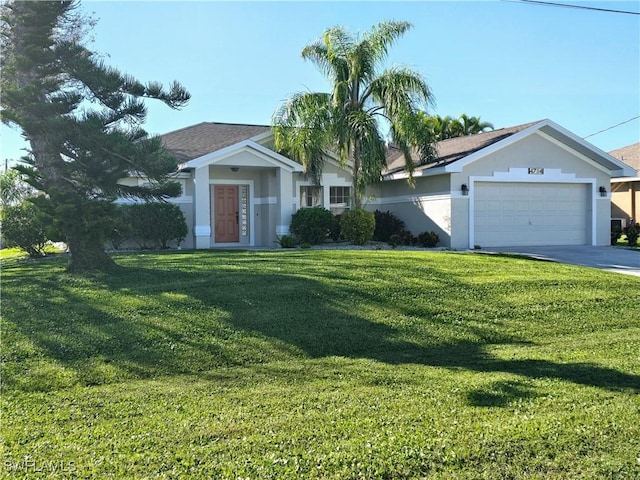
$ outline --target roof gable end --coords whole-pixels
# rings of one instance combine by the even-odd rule
[[[475,152],[447,165],[445,172],[461,172],[463,167],[481,159],[488,155],[515,143],[528,136],[539,133],[551,140],[572,151],[583,159],[593,163],[598,167],[613,176],[634,176],[633,170],[627,165],[548,119],[530,125],[530,126]]]

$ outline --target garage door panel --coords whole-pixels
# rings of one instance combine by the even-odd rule
[[[474,186],[474,243],[481,246],[582,245],[587,243],[590,228],[589,185],[583,184],[510,183],[476,182]]]

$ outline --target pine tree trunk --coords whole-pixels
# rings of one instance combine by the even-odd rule
[[[116,265],[112,258],[105,252],[103,243],[98,239],[85,238],[81,239],[69,238],[67,240],[70,254],[70,258],[66,269],[71,273],[80,273],[100,271],[104,272],[114,269]]]

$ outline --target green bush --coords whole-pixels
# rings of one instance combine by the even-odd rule
[[[121,205],[118,210],[116,225],[111,236],[111,241],[116,249],[127,240],[134,240],[142,249],[157,248],[167,249],[172,241],[179,245],[187,235],[188,230],[183,213],[177,205],[163,202],[149,202],[141,204]]]
[[[359,209],[345,212],[341,217],[341,229],[343,237],[348,241],[356,245],[363,245],[373,238],[375,227],[375,216],[373,212],[366,211],[366,210]]]
[[[389,238],[387,243],[394,248],[396,248],[401,245],[402,245],[402,240],[399,234],[394,234],[389,237]]]
[[[439,237],[437,233],[431,231],[429,232],[423,232],[418,235],[418,243],[421,247],[428,248],[432,248],[437,246],[439,242]]]
[[[296,239],[292,236],[288,235],[284,235],[280,237],[277,237],[277,243],[283,248],[294,248],[296,245]]]
[[[640,235],[640,223],[632,221],[624,230],[629,246],[637,246],[637,242]]]
[[[131,221],[133,215],[131,213],[130,205],[121,205],[116,208],[114,219],[114,223],[113,228],[109,235],[109,240],[114,249],[119,250],[123,245],[123,244],[132,239],[133,235],[133,227]]]
[[[612,228],[611,231],[611,245],[614,246],[616,245],[618,240],[622,235],[622,229],[618,228]]]
[[[331,228],[329,233],[329,237],[335,242],[338,242],[342,238],[341,225],[341,215],[339,214],[334,216]]]
[[[27,201],[19,205],[6,207],[3,212],[2,225],[2,233],[7,246],[12,247],[17,247],[28,253],[29,257],[40,257],[45,255],[44,248],[48,240],[46,234],[48,222],[46,216],[33,204]]]
[[[398,218],[392,213],[389,211],[384,212],[377,210],[374,212],[375,216],[375,227],[373,239],[377,241],[388,242],[392,235],[398,235],[404,228],[404,222]]]
[[[315,207],[313,208],[301,208],[293,215],[290,227],[291,233],[295,235],[301,242],[307,242],[311,244],[320,244],[325,241],[333,224],[333,216],[330,211],[322,207]]]

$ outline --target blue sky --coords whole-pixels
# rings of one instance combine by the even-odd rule
[[[314,66],[300,57],[301,48],[318,38],[326,28],[340,24],[355,32],[364,31],[383,20],[407,20],[414,26],[390,51],[388,65],[406,65],[424,75],[437,100],[431,113],[456,116],[464,112],[491,122],[498,128],[548,118],[583,137],[640,115],[640,16],[543,6],[508,1],[379,2],[83,2],[82,6],[98,19],[92,48],[105,55],[105,62],[142,80],[179,81],[193,94],[189,106],[176,112],[161,104],[149,102],[149,116],[145,128],[156,135],[205,121],[268,124],[275,109],[289,94],[303,90],[328,91],[328,83]],[[640,141],[640,118],[586,140],[607,151]],[[18,132],[2,126],[1,160],[19,158],[25,145]],[[639,12],[639,2],[591,1],[587,2],[554,1]]]

